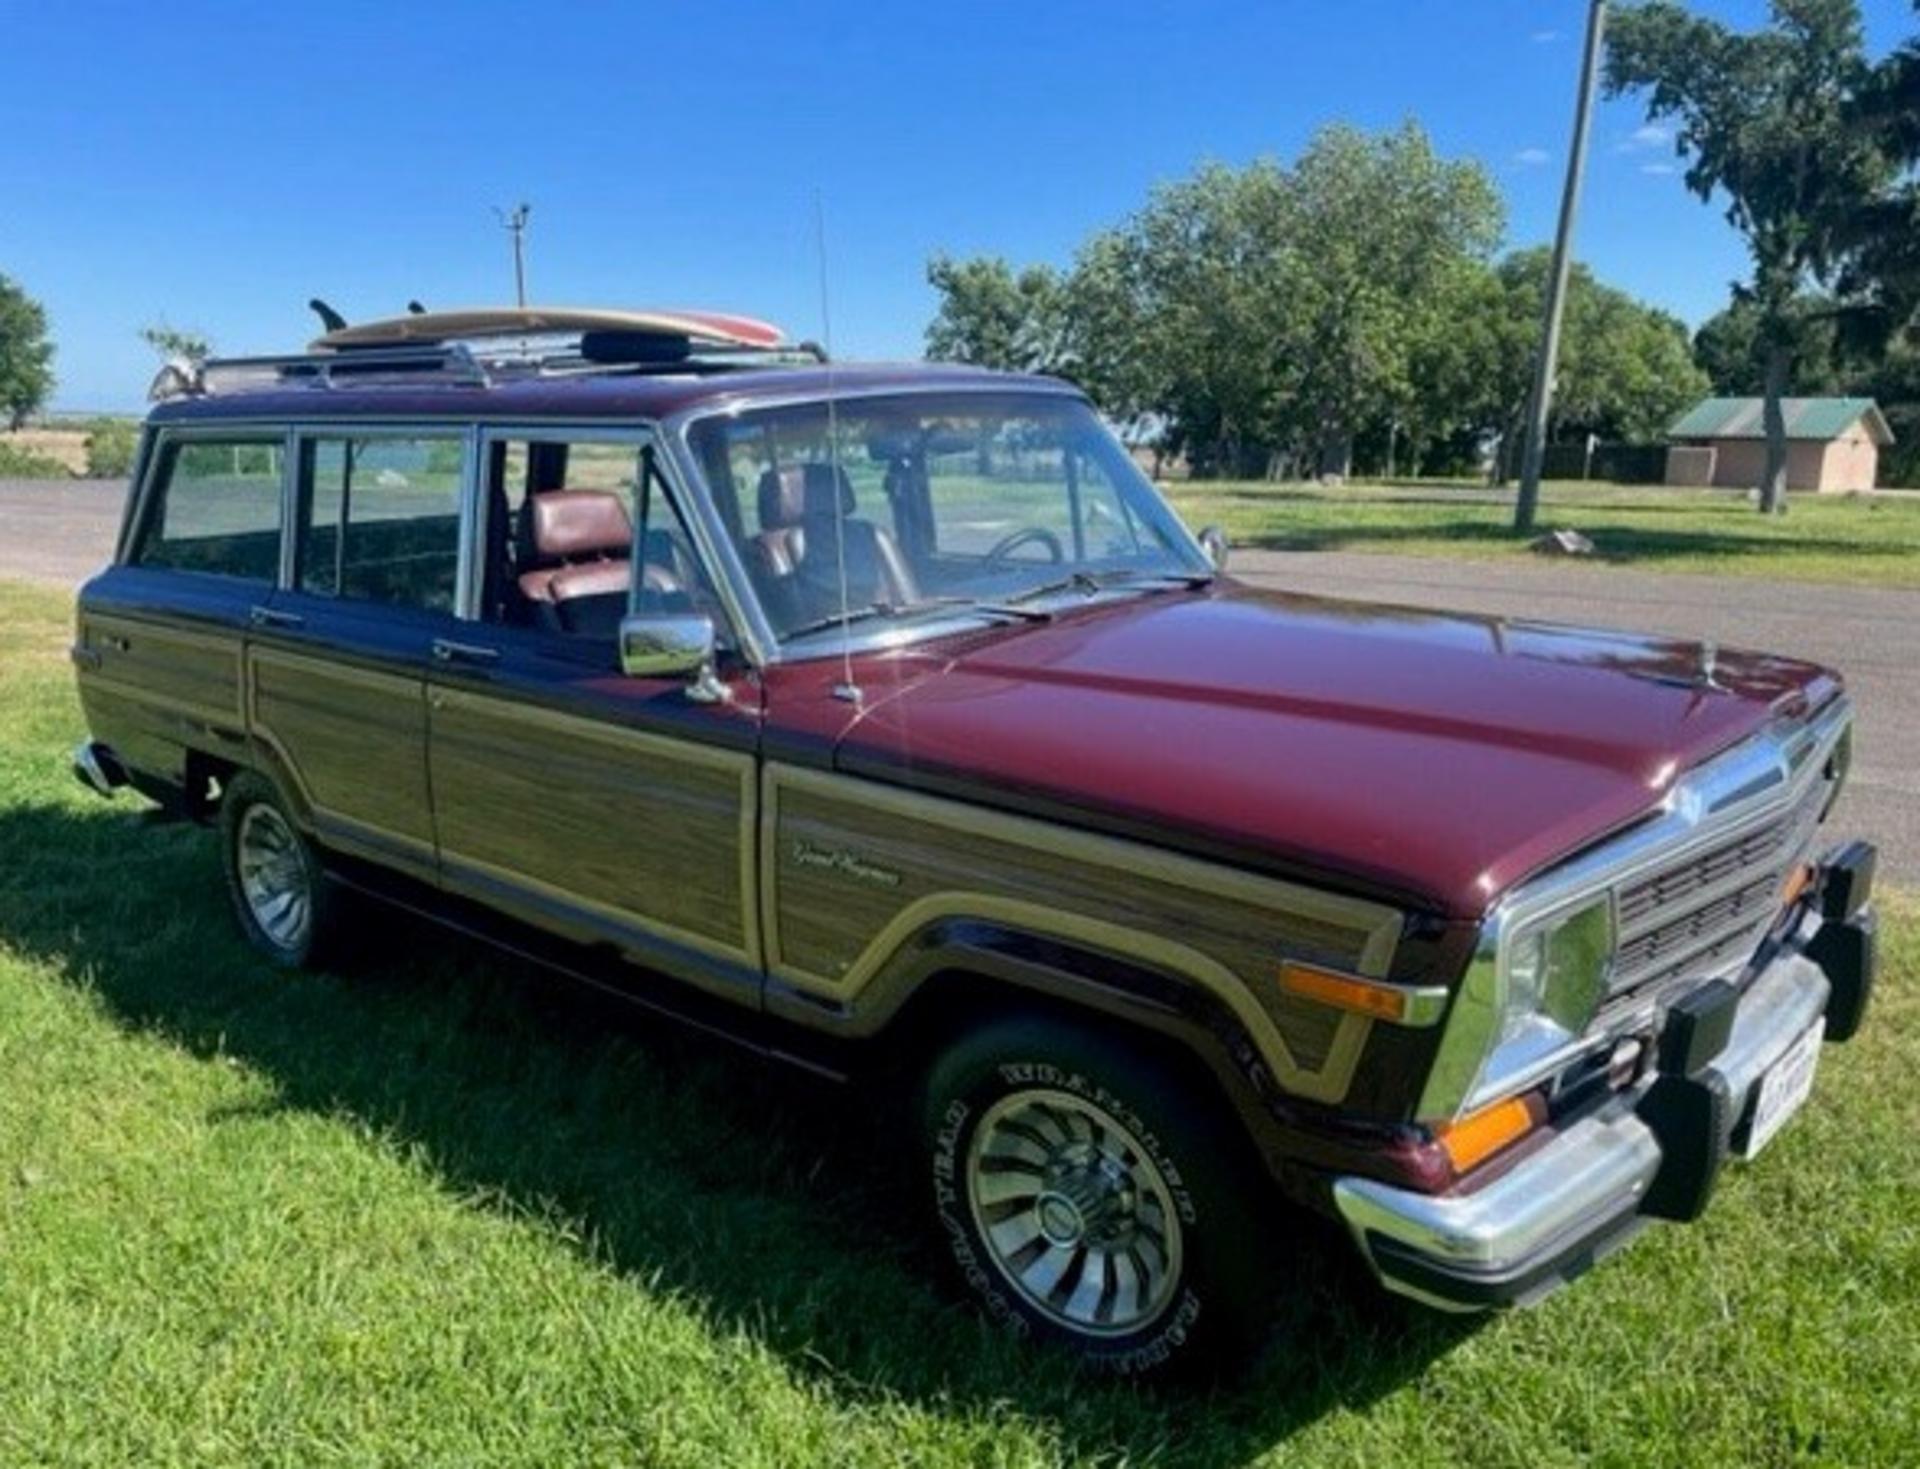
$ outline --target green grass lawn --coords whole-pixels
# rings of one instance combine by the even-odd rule
[[[1594,539],[1600,562],[1645,569],[1920,587],[1920,494],[1863,497],[1794,495],[1785,517],[1763,517],[1741,493],[1552,482],[1544,487],[1540,527],[1579,529]],[[1219,523],[1235,545],[1287,550],[1373,551],[1415,555],[1493,558],[1528,554],[1529,537],[1511,531],[1511,494],[1496,495],[1479,488],[1438,483],[1339,487],[1253,482],[1180,482],[1164,487],[1190,526]]]
[[[370,920],[394,957],[339,975],[291,978],[257,961],[230,930],[210,839],[86,795],[66,775],[65,752],[81,730],[64,655],[71,609],[61,597],[0,584],[0,1464],[196,1465],[1130,1463],[1669,1465],[1913,1463],[1920,1440],[1920,1030],[1920,904],[1891,904],[1891,952],[1872,1025],[1855,1044],[1826,1052],[1814,1102],[1755,1168],[1733,1171],[1703,1224],[1656,1230],[1539,1310],[1474,1324],[1402,1309],[1368,1292],[1315,1233],[1272,1241],[1273,1268],[1300,1279],[1289,1332],[1241,1383],[1206,1394],[1151,1394],[1079,1380],[1058,1361],[1009,1344],[931,1286],[871,1110],[693,1040],[654,1036],[511,965],[397,920]]]

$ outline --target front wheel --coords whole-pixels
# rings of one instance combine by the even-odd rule
[[[991,1316],[1022,1334],[1064,1346],[1098,1370],[1132,1376],[1218,1366],[1230,1353],[1254,1347],[1267,1323],[1272,1246],[1260,1238],[1264,1180],[1246,1166],[1231,1123],[1183,1070],[1166,1065],[1152,1049],[1050,1018],[1036,1016],[999,1022],[968,1035],[939,1058],[929,1077],[922,1119],[936,1219],[962,1283]]]

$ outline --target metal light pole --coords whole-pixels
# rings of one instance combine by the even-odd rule
[[[517,305],[524,308],[526,304],[524,260],[524,238],[530,213],[530,205],[523,201],[509,213],[496,207],[494,211],[500,220],[501,224],[512,236]]]
[[[1571,262],[1571,242],[1584,169],[1594,89],[1601,54],[1607,0],[1592,0],[1588,23],[1571,147],[1560,208],[1535,379],[1530,399],[1520,490],[1516,504],[1515,529],[1523,531],[1533,529],[1537,515],[1541,472],[1548,421],[1552,404],[1565,300]]]

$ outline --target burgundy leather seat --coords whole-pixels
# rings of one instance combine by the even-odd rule
[[[762,473],[758,488],[759,534],[752,539],[751,555],[764,590],[783,603],[787,620],[800,621],[828,615],[840,604],[841,578],[836,549],[844,544],[847,600],[854,607],[880,602],[901,606],[919,599],[912,572],[891,535],[879,525],[856,517],[853,489],[845,472],[828,463],[808,462]]]
[[[630,561],[633,533],[623,496],[611,491],[557,489],[532,495],[526,507],[530,567],[517,578],[526,600],[552,613],[548,620],[568,631],[581,631],[586,607],[568,607],[585,599],[607,599],[610,605],[624,606],[631,578]],[[657,592],[680,591],[680,580],[664,567],[649,562],[645,568],[646,587]],[[590,620],[594,628],[607,619],[597,615]]]
[[[520,590],[530,600],[541,603],[559,600],[560,591],[572,596],[623,589],[628,583],[632,528],[622,497],[612,492],[558,489],[530,496],[526,509],[530,566],[519,577]]]

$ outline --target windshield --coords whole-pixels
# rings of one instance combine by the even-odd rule
[[[905,625],[943,613],[976,611],[989,616],[1043,616],[1051,596],[1076,597],[1205,577],[1211,569],[1178,520],[1085,403],[1060,394],[910,394],[817,403],[705,418],[694,425],[689,440],[768,615],[782,641],[832,632],[843,618]]]

